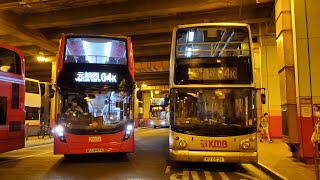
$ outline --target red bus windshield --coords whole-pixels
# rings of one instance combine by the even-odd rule
[[[70,130],[75,133],[79,132],[84,132],[83,129],[88,131],[92,130],[102,132],[113,129],[129,122],[130,118],[130,114],[131,100],[132,96],[131,92],[119,91],[107,91],[93,92],[95,91],[81,92],[77,93],[75,91],[71,92],[61,92],[59,100],[58,111],[58,118],[59,124],[63,124],[65,126]]]

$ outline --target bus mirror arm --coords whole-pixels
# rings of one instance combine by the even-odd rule
[[[54,96],[55,91],[52,89],[50,89],[49,93],[49,97],[51,98],[55,97]]]

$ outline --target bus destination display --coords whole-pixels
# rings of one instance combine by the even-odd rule
[[[189,80],[237,80],[237,67],[220,67],[216,68],[188,68],[188,72]]]
[[[118,78],[117,76],[118,75],[114,73],[100,72],[76,72],[75,75],[75,82],[89,82],[100,83],[98,82],[105,83],[116,83]]]

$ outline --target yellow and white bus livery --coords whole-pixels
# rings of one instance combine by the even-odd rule
[[[170,66],[170,148],[170,159],[174,161],[207,162],[257,163],[258,159],[257,142],[257,124],[256,91],[254,80],[254,63],[253,59],[251,34],[249,25],[240,23],[204,23],[200,24],[183,25],[175,27],[173,31]],[[263,94],[262,98],[266,98]]]

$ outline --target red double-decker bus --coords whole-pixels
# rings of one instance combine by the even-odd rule
[[[131,39],[127,37],[118,37],[87,35],[63,35],[61,40],[57,67],[56,92],[55,96],[56,104],[56,110],[54,134],[54,153],[67,155],[72,154],[103,153],[109,153],[118,152],[125,153],[134,152],[133,115],[134,70],[134,65],[132,51]]]
[[[25,111],[24,102],[25,91],[24,72],[24,59],[22,53],[17,49],[0,43],[0,153],[18,149],[23,148],[25,143],[24,138]]]

